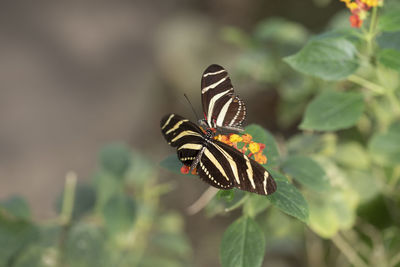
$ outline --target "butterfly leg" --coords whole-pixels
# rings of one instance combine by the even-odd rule
[[[204,152],[206,147],[203,147],[197,155],[193,162],[192,163],[190,167],[190,171],[191,171],[196,168],[199,163],[202,156]]]

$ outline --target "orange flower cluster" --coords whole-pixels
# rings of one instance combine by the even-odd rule
[[[248,151],[249,151],[248,157],[254,157],[254,160],[261,164],[265,164],[267,162],[267,158],[266,157],[263,153],[263,149],[265,148],[265,144],[252,141],[252,136],[249,134],[237,135],[239,134],[231,134],[227,135],[218,135],[214,137],[214,139],[218,140],[235,148],[244,154]],[[243,145],[239,150],[238,146],[238,143],[242,143],[243,141]]]
[[[349,19],[352,27],[359,28],[362,26],[363,21],[367,18],[368,14],[368,11],[372,8],[370,7],[382,6],[383,4],[383,0],[340,0],[341,2],[345,2],[346,6],[351,12],[352,14]]]
[[[216,135],[213,139],[220,141],[233,147],[243,153],[249,152],[248,157],[254,157],[254,160],[261,164],[266,164],[267,160],[266,156],[262,153],[265,147],[265,144],[252,141],[252,136],[249,134],[237,135],[239,134],[230,134],[228,135]],[[188,174],[190,171],[190,166],[183,165],[180,170],[182,174]],[[196,168],[190,172],[194,175],[198,174]],[[238,145],[239,143],[243,143],[243,145],[239,150]]]

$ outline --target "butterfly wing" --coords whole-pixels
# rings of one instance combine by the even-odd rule
[[[206,147],[209,141],[204,138],[204,134],[198,126],[184,118],[175,114],[168,114],[161,119],[161,129],[165,138],[170,145],[177,148],[178,159],[184,164],[188,166],[191,166],[194,160],[202,153],[197,168],[200,178],[209,184],[220,189],[229,189],[234,185],[221,173],[221,167],[215,158]]]
[[[246,108],[244,102],[239,97],[234,95],[233,87],[227,71],[219,65],[213,64],[208,67],[203,73],[201,83],[203,111],[205,114],[208,127],[213,128],[224,128],[237,130],[241,130],[241,126],[246,116]]]
[[[204,169],[201,173],[202,164],[208,172],[214,177],[222,177],[231,183],[233,187],[243,190],[263,195],[271,194],[276,191],[276,183],[268,171],[254,160],[248,157],[239,151],[232,147],[216,140],[212,140],[212,142],[209,142],[206,149],[209,153],[204,153],[201,158],[200,163],[200,168],[198,168],[200,177],[204,180],[205,178]]]

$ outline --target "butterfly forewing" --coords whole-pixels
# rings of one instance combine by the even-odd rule
[[[234,91],[228,73],[223,67],[213,64],[206,69],[203,74],[201,83],[201,87],[203,110],[205,114],[208,127],[213,128],[225,128],[229,129],[240,130],[243,122],[246,116],[246,108],[244,102],[239,97],[234,95]]]

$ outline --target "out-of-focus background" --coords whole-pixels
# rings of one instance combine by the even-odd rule
[[[237,93],[243,98],[249,108],[248,123],[257,123],[268,128],[278,137],[293,134],[296,122],[280,128],[276,120],[277,108],[274,104],[277,96],[272,83],[271,90],[264,90],[247,76],[240,74],[236,63],[242,52],[240,47],[229,42],[229,29],[235,27],[245,33],[251,33],[260,21],[274,17],[282,17],[302,25],[312,33],[320,31],[343,6],[339,1],[322,0],[242,1],[209,1],[160,0],[152,1],[8,1],[1,4],[0,15],[0,199],[16,194],[26,197],[31,205],[34,217],[41,220],[54,216],[54,200],[64,186],[65,174],[73,169],[81,180],[88,179],[96,165],[98,151],[105,144],[116,141],[124,142],[156,163],[175,151],[163,139],[159,127],[160,118],[166,113],[175,112],[191,119],[196,119],[182,94],[188,95],[198,113],[201,114],[200,95],[200,75],[209,64],[217,63],[228,69]],[[201,214],[185,217],[185,229],[194,252],[194,262],[200,266],[218,266],[218,248],[223,231],[233,218],[219,218],[207,219]],[[184,211],[207,187],[204,183],[161,171],[161,180],[175,181],[175,189],[163,198],[163,208]]]

